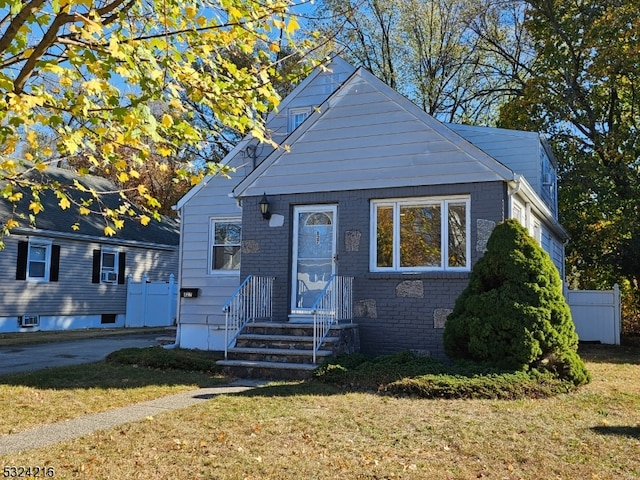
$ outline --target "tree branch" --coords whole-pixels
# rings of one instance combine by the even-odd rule
[[[0,39],[0,52],[4,52],[8,49],[18,32],[20,28],[35,11],[42,6],[45,0],[32,0],[31,2],[24,6],[20,12],[13,19],[4,34]]]

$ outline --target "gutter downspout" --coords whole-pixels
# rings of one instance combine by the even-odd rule
[[[522,178],[521,175],[514,173],[513,175],[513,179],[508,182],[509,187],[508,196],[510,197],[514,195],[520,191],[521,187],[521,182]]]
[[[516,194],[520,191],[522,185],[521,180],[522,180],[522,176],[514,172],[512,180],[508,182],[508,198],[510,199]],[[510,219],[513,214],[512,202],[510,200],[509,205],[509,211],[507,215]]]
[[[179,348],[180,342],[180,319],[181,303],[180,290],[182,274],[183,255],[182,242],[180,242],[178,251],[179,255],[178,262],[178,277],[177,286],[178,296],[176,304],[176,336],[173,344],[162,345],[164,349],[170,349]],[[181,209],[174,206],[171,208],[177,211],[180,225],[180,239],[183,239],[183,232],[184,224],[181,218]]]

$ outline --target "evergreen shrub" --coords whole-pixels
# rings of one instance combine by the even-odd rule
[[[532,370],[549,371],[576,385],[588,383],[589,374],[577,351],[578,341],[570,311],[562,292],[562,283],[558,272],[549,256],[517,221],[512,219],[497,225],[489,238],[486,252],[476,263],[471,273],[469,284],[457,300],[453,311],[448,317],[444,333],[445,352],[451,357],[485,362],[516,370]]]

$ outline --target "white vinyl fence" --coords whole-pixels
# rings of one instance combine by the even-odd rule
[[[620,345],[621,319],[621,300],[619,286],[615,284],[613,290],[604,291],[596,290],[565,290],[565,297],[569,305],[578,336],[580,341],[599,342],[606,344]]]
[[[129,277],[127,283],[127,295],[125,327],[153,327],[172,326],[175,321],[177,310],[178,293],[177,284],[172,273],[168,282],[148,282],[145,274],[141,282],[135,282]]]

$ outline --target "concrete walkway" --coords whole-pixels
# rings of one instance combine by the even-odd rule
[[[140,420],[163,413],[185,408],[210,400],[218,395],[243,392],[264,385],[266,381],[238,380],[226,386],[205,388],[181,393],[145,402],[85,416],[74,419],[37,427],[18,433],[0,436],[0,455],[15,453],[26,450],[44,447],[92,433],[99,430],[109,429],[126,423]]]

